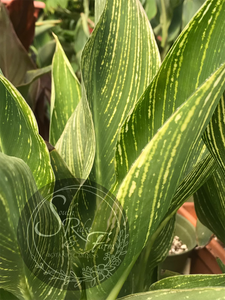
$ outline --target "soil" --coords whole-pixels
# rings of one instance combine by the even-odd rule
[[[178,254],[182,253],[186,251],[188,251],[187,245],[182,242],[178,236],[175,236],[172,243],[171,248],[169,252],[170,256],[172,254]]]

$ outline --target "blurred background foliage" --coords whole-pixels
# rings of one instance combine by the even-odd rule
[[[53,37],[52,32],[56,34],[79,80],[81,80],[80,66],[82,50],[84,46],[95,27],[94,18],[94,12],[95,0],[44,0],[40,1],[26,0],[0,0],[0,5],[5,6],[0,12],[0,41],[1,45],[0,52],[0,68],[5,76],[18,88],[35,114],[38,124],[40,133],[44,139],[48,141],[49,121],[49,111],[51,95],[51,65],[56,43]],[[165,56],[183,29],[206,0],[139,0],[145,10],[154,32],[163,61]]]

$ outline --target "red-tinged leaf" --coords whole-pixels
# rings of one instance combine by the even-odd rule
[[[10,19],[13,25],[15,31],[18,37],[26,50],[28,50],[32,42],[34,37],[35,27],[35,23],[36,19],[34,15],[35,10],[33,0],[12,0],[7,3],[6,6],[8,10]]]
[[[22,84],[24,80],[27,71],[35,69],[35,67],[31,60],[26,51],[17,37],[9,18],[6,9],[0,1],[0,62],[0,67],[5,77],[10,80],[13,85],[18,86]]]

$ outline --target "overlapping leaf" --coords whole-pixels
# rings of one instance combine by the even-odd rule
[[[217,235],[219,239],[225,243],[225,225],[224,221],[225,217],[225,177],[223,173],[219,167],[202,187],[194,194],[195,206],[196,212],[199,220],[215,234]]]
[[[16,35],[4,5],[0,2],[0,42],[1,46],[0,51],[0,67],[7,78],[16,86],[20,85],[23,81],[26,72],[35,68],[35,67],[23,46]]]
[[[154,291],[150,292],[131,295],[127,297],[123,298],[118,299],[120,300],[151,300],[183,300],[189,299],[208,300],[212,300],[210,299],[219,300],[224,300],[225,298],[224,293],[225,295],[225,288],[205,288],[205,289],[175,290],[177,291],[170,290],[166,290],[166,289],[158,291]]]
[[[41,263],[45,266],[47,273],[52,271],[49,265],[46,266],[47,261],[43,261],[43,258],[47,258],[49,264],[54,266],[53,275],[60,276],[56,273],[64,268],[64,275],[68,275],[69,267],[67,259],[59,256],[53,260],[50,255],[54,255],[62,252],[63,238],[62,232],[51,236],[51,243],[48,237],[35,236],[35,232],[32,232],[32,237],[27,234],[31,225],[33,220],[39,223],[37,227],[42,234],[54,233],[58,227],[58,221],[52,213],[50,206],[48,201],[39,207],[38,216],[32,219],[32,215],[39,205],[41,200],[40,194],[36,194],[37,190],[34,179],[30,170],[26,164],[20,159],[0,153],[0,203],[2,215],[0,221],[0,234],[1,238],[0,245],[1,248],[0,261],[1,266],[0,271],[0,287],[12,293],[22,300],[27,299],[63,299],[65,295],[66,281],[60,280],[56,278],[52,280],[46,279],[41,268]],[[24,210],[26,206],[26,214]],[[30,264],[26,264],[29,260]],[[40,273],[42,275],[40,280]],[[33,238],[33,240],[28,239]]]
[[[93,164],[95,153],[95,137],[94,130],[91,113],[88,105],[85,92],[83,88],[82,95],[82,99],[78,104],[75,110],[69,119],[66,125],[60,138],[56,143],[55,147],[61,156],[64,160],[67,166],[74,177],[84,180],[89,176]]]
[[[190,289],[206,287],[225,287],[225,275],[218,275],[214,274],[216,275],[194,275],[178,276],[174,276],[167,278],[161,280],[155,283],[151,286],[151,290],[170,289]]]
[[[48,150],[43,140],[38,133],[38,127],[34,116],[31,110],[25,101],[16,89],[4,76],[0,75],[0,94],[1,98],[0,105],[0,118],[1,122],[0,131],[0,147],[2,152],[8,155],[18,157],[25,161],[31,170],[38,188],[41,188],[54,180],[54,175],[51,166]]]
[[[189,98],[192,94],[225,60],[225,55],[223,49],[225,38],[224,34],[225,26],[225,21],[224,17],[225,9],[225,3],[217,0],[207,1],[188,26],[179,37],[165,59],[159,71],[151,84],[146,90],[131,116],[125,122],[121,130],[119,141],[117,145],[116,157],[117,180],[119,184],[123,179],[133,163],[147,143],[148,143],[157,131],[178,107]],[[190,166],[186,166],[183,171],[190,169]],[[194,147],[192,155],[196,155]],[[193,160],[190,160],[191,165]]]
[[[225,86],[225,65],[223,65],[182,105],[160,129],[157,133],[144,149],[129,171],[118,190],[117,197],[126,213],[129,224],[129,247],[125,258],[122,264],[124,270],[128,268],[130,262],[134,263],[138,255],[149,238],[153,236],[164,217],[170,205],[170,201],[175,192],[179,182],[182,177],[182,172],[177,172],[187,165],[189,158],[189,154],[196,143],[196,140],[200,139],[213,113]],[[111,281],[119,275],[119,279],[115,285],[109,296],[117,295],[127,275],[127,269],[121,277],[122,267],[112,276]],[[102,285],[103,289],[110,288],[105,281]],[[96,293],[95,298],[91,295],[93,300],[100,296]]]
[[[203,138],[205,143],[206,143],[207,147],[213,156],[220,166],[224,173],[225,175],[225,95],[223,95],[208,126],[204,134]]]
[[[52,145],[55,145],[60,137],[64,129],[67,122],[76,108],[81,98],[81,94],[80,85],[67,58],[57,37],[55,35],[56,43],[56,50],[53,58],[52,69],[52,83],[51,106],[51,111],[50,134],[50,141]]]
[[[127,279],[120,292],[119,296],[121,297],[125,295],[141,292],[148,291],[149,287],[152,282],[152,272],[154,272],[154,267],[156,266],[166,258],[169,252],[172,242],[173,238],[173,234],[175,222],[175,215],[166,224],[162,229],[158,230],[155,234],[155,241],[154,238],[150,239],[140,255],[132,269]]]
[[[119,1],[113,0],[111,1],[106,1],[106,6],[101,18],[83,51],[82,58],[82,72],[88,101],[92,114],[96,138],[96,155],[91,175],[91,179],[102,185],[106,188],[110,188],[114,180],[114,165],[113,161],[114,157],[116,141],[120,127],[130,111],[133,107],[158,70],[160,62],[158,51],[150,25],[143,9],[138,1],[134,0],[125,0]]]

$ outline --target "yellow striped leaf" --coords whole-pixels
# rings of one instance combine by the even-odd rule
[[[121,297],[129,294],[141,292],[148,291],[151,283],[154,282],[152,278],[155,267],[166,258],[170,250],[173,239],[173,234],[175,222],[175,215],[167,223],[160,231],[161,232],[156,232],[155,236],[155,240],[153,239],[149,240],[145,247],[142,251],[139,257],[136,261],[130,273],[119,294],[119,297]]]
[[[55,145],[60,137],[65,127],[67,122],[76,108],[80,100],[81,96],[81,92],[80,85],[76,76],[68,60],[58,39],[54,34],[56,42],[56,48],[55,53],[53,57],[52,68],[52,82],[51,105],[50,133],[50,144]]]
[[[127,119],[122,127],[116,153],[116,171],[118,184],[122,181],[131,166],[142,150],[168,118],[175,112],[178,107],[184,103],[209,76],[225,62],[225,52],[223,51],[225,39],[224,30],[225,32],[225,2],[218,0],[208,0],[181,34],[164,60],[158,73],[141,98],[133,113]],[[190,165],[185,167],[190,170]],[[194,149],[192,155],[196,155]],[[191,165],[193,160],[190,160]]]
[[[50,162],[49,153],[44,141],[39,134],[36,120],[30,108],[17,90],[5,77],[0,74],[0,95],[1,99],[0,104],[0,118],[1,122],[0,131],[0,147],[2,152],[8,155],[20,158],[28,165],[31,170],[38,188],[45,186],[54,180],[54,174]]]
[[[78,104],[75,110],[69,119],[64,129],[62,134],[56,144],[55,147],[58,152],[65,162],[73,176],[79,179],[84,180],[89,176],[93,163],[95,155],[95,136],[91,113],[87,101],[85,91],[86,90],[82,89],[82,99]]]
[[[30,170],[23,160],[0,153],[0,187],[0,209],[1,213],[0,224],[1,231],[0,236],[0,266],[0,287],[15,295],[21,300],[28,299],[35,299],[62,300],[65,298],[67,282],[60,279],[50,280],[50,277],[46,278],[41,270],[41,263],[49,263],[48,267],[50,272],[50,266],[54,266],[52,275],[58,275],[57,272],[63,269],[65,276],[68,275],[69,269],[68,260],[63,257],[58,257],[53,260],[49,255],[57,253],[62,253],[62,248],[63,240],[62,231],[56,235],[52,234],[51,239],[44,238],[39,235],[35,235],[35,231],[27,233],[29,228],[37,224],[39,229],[42,234],[54,233],[58,226],[58,222],[50,209],[50,205],[48,201],[41,205],[42,197],[37,193],[37,188],[34,179]],[[33,219],[31,216],[39,206],[38,214]]]
[[[224,173],[225,175],[225,94],[223,94],[223,95],[207,128],[203,136],[204,142],[206,143],[207,147],[213,156],[220,166]]]
[[[171,199],[175,193],[181,179],[183,166],[187,165],[191,155],[193,147],[201,137],[213,113],[225,86],[225,65],[223,65],[180,107],[158,131],[152,139],[143,150],[130,169],[118,190],[117,197],[125,212],[129,223],[129,248],[120,268],[109,280],[117,282],[109,295],[109,298],[118,294],[133,264],[147,242],[155,233],[166,214],[169,208]],[[101,289],[96,287],[96,294],[90,294],[93,300],[99,298],[103,290],[111,289],[111,285],[106,281],[101,284]]]
[[[214,233],[221,241],[225,243],[225,222],[224,224],[225,216],[225,178],[224,174],[219,167],[213,174],[205,183],[194,195],[195,204],[196,212],[200,221]]]
[[[127,297],[118,299],[119,300],[184,300],[188,299],[205,300],[224,300],[225,298],[225,288],[212,288],[208,287],[210,288],[198,289],[192,289],[188,290],[184,289],[178,290],[169,290],[163,289],[159,291],[154,291],[143,293],[142,293],[131,295]]]
[[[178,276],[174,276],[167,278],[161,280],[151,285],[151,290],[168,289],[190,289],[206,287],[225,287],[225,274],[221,275],[214,274],[214,275],[205,275],[200,274],[202,275],[194,275]]]
[[[225,65],[223,65],[176,111],[157,133],[144,149],[127,174],[120,187],[117,196],[126,212],[129,221],[132,225],[130,228],[130,234],[134,233],[135,239],[134,245],[130,240],[130,244],[133,253],[145,244],[148,239],[156,230],[168,210],[171,200],[175,192],[182,175],[181,170],[187,163],[190,158],[189,153],[192,152],[192,148],[200,138],[210,119],[223,91],[225,80]],[[138,233],[142,227],[142,234]],[[144,219],[147,225],[142,224]],[[138,244],[137,237],[140,239]]]
[[[84,48],[82,55],[82,72],[88,101],[92,114],[96,138],[96,155],[91,175],[91,179],[101,185],[108,189],[112,186],[114,179],[114,157],[116,141],[120,128],[128,114],[151,81],[159,67],[160,59],[154,36],[147,17],[139,1],[135,0],[108,0],[100,19],[91,37]]]

